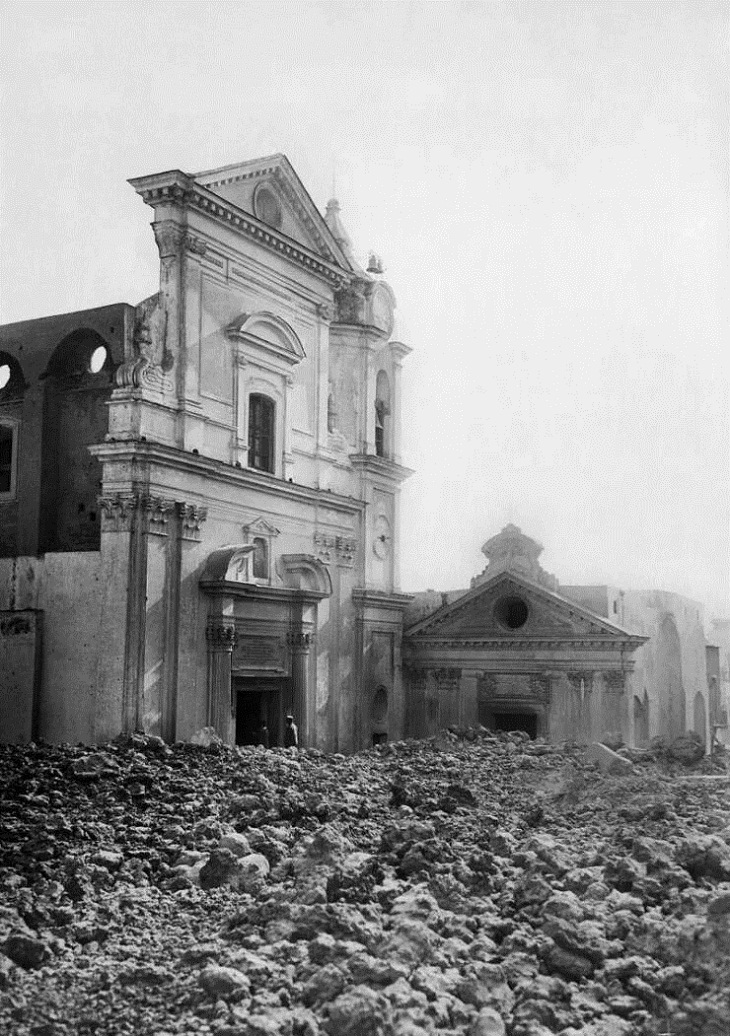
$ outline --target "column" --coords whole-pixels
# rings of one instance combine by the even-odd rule
[[[285,703],[287,713],[291,713],[298,728],[300,744],[307,744],[310,739],[310,732],[308,728],[307,715],[308,689],[309,681],[308,677],[310,650],[312,639],[311,634],[298,631],[289,632],[288,641],[291,658],[291,699]]]
[[[603,673],[604,692],[603,699],[603,721],[601,734],[604,739],[618,742],[627,741],[629,736],[626,703],[626,674],[622,671],[610,670]]]
[[[475,671],[462,672],[459,691],[459,726],[463,728],[476,727],[479,721],[478,710],[478,695],[477,691],[479,674]]]
[[[231,673],[232,655],[236,640],[235,624],[232,620],[220,617],[211,619],[206,630],[208,645],[208,711],[207,724],[213,727],[225,743],[233,745],[235,738],[234,722],[235,712],[232,696],[232,682]]]

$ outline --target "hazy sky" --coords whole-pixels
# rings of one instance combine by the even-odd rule
[[[125,179],[171,168],[192,172],[279,151],[286,153],[322,211],[331,192],[334,166],[344,221],[363,257],[370,248],[381,254],[399,303],[399,323],[414,352],[406,361],[403,460],[417,471],[403,490],[402,586],[407,589],[463,587],[483,566],[481,544],[510,520],[544,543],[543,565],[563,582],[597,582],[680,591],[730,615],[730,447],[728,2],[598,2],[417,3],[4,3],[1,29],[2,123],[0,319],[6,322],[121,301],[136,303],[156,289],[157,255],[147,210]]]

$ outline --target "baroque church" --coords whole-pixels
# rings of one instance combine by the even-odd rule
[[[348,752],[402,736],[424,736],[450,725],[516,728],[554,739],[610,738],[635,742],[693,727],[708,738],[709,718],[706,653],[698,607],[674,596],[634,602],[608,587],[562,587],[537,563],[541,547],[511,525],[485,545],[488,566],[465,592],[406,595],[399,590],[400,487],[410,473],[400,459],[401,371],[410,349],[394,333],[395,298],[374,255],[366,270],[358,263],[334,198],[321,215],[286,157],[277,155],[191,175],[175,170],[129,181],[153,215],[152,228],[159,253],[159,290],[135,307],[124,303],[3,326],[0,337],[0,741],[100,742],[135,728],[183,741],[211,726],[227,744],[255,743],[265,722],[270,744],[282,744],[286,716],[293,715],[303,745]]]

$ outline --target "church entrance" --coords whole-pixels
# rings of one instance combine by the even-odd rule
[[[234,678],[235,711],[235,744],[240,745],[255,745],[264,743],[263,723],[267,727],[269,748],[283,744],[282,691],[282,681],[251,678]]]
[[[537,738],[537,715],[533,713],[507,712],[495,712],[492,717],[493,719],[493,729],[500,731],[522,731],[528,734],[531,739]]]

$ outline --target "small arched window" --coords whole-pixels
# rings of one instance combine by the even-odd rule
[[[384,370],[380,370],[377,375],[376,384],[375,413],[375,451],[377,457],[388,457],[391,451],[390,434],[390,386],[388,376]]]
[[[253,392],[249,397],[248,443],[249,450],[248,459],[249,466],[259,470],[273,473],[275,469],[274,460],[274,434],[275,402],[267,396]]]
[[[266,540],[262,537],[255,537],[253,540],[254,551],[253,552],[253,579],[268,579],[269,574],[268,557],[268,545]]]

